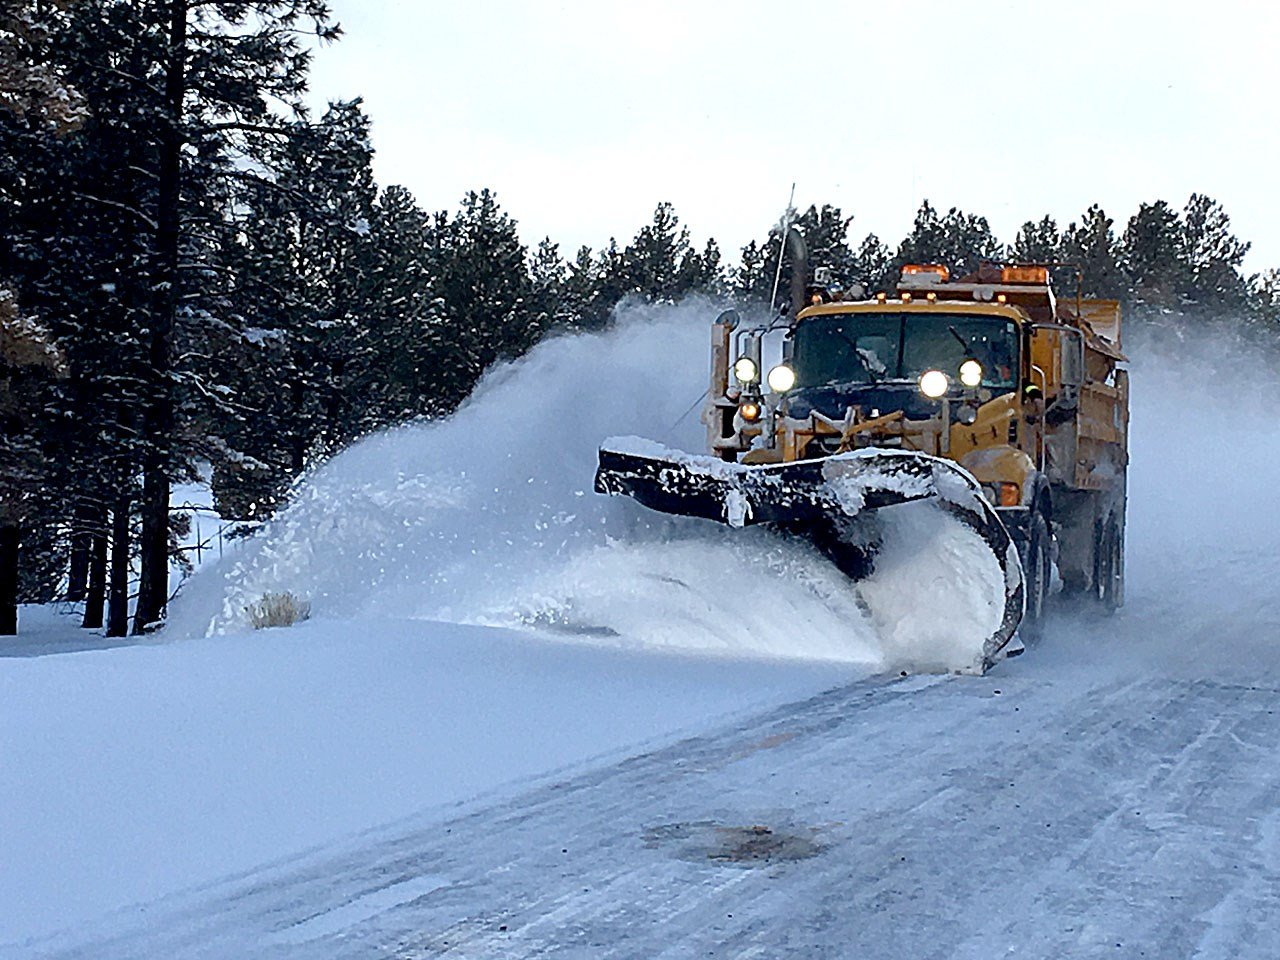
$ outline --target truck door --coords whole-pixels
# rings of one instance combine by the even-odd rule
[[[1051,481],[1070,483],[1074,475],[1078,441],[1078,409],[1085,376],[1084,343],[1081,331],[1061,324],[1037,324],[1032,329],[1032,357],[1033,377],[1043,377],[1045,396],[1044,421],[1041,425],[1042,435],[1043,469]]]

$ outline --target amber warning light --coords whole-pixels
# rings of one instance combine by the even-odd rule
[[[1049,281],[1048,268],[1032,266],[1011,266],[1001,268],[1001,282],[1008,284],[1040,284],[1047,285]]]
[[[931,282],[946,282],[949,278],[949,270],[945,265],[937,264],[905,264],[901,275],[904,280],[911,278],[918,278]]]

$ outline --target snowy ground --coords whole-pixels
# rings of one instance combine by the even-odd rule
[[[620,749],[708,726],[726,715],[807,695],[854,674],[850,665],[656,656],[563,643],[498,629],[403,621],[349,623],[328,621],[251,635],[133,646],[90,653],[0,659],[0,804],[6,823],[0,848],[0,943],[76,925],[106,911],[211,880],[434,807],[455,816],[451,806],[512,781],[615,755]]]
[[[1129,605],[1114,619],[1065,614],[1048,640],[987,676],[898,679],[862,675],[902,656],[871,633],[824,634],[831,600],[807,560],[780,547],[772,578],[753,572],[747,586],[763,591],[746,637],[722,630],[724,609],[696,575],[743,547],[681,530],[641,533],[615,549],[657,557],[663,535],[678,541],[663,573],[696,585],[631,591],[614,584],[627,614],[610,614],[607,592],[619,569],[588,561],[611,543],[578,532],[538,551],[513,533],[439,525],[462,549],[459,580],[436,584],[457,610],[496,538],[527,564],[555,556],[547,594],[562,609],[578,590],[596,597],[590,616],[528,618],[539,634],[386,619],[345,628],[321,598],[322,620],[299,630],[1,662],[0,787],[8,819],[0,891],[0,943],[63,924],[72,928],[40,942],[0,947],[0,957],[1270,957],[1280,955],[1280,551],[1272,520],[1280,431],[1266,407],[1279,383],[1264,366],[1200,344],[1136,345]],[[301,536],[281,541],[277,571],[291,585],[328,589],[300,562]],[[97,909],[244,871],[206,886],[97,919]],[[261,555],[213,591],[268,582]],[[386,557],[357,558],[358,580]],[[313,843],[317,849],[263,866],[257,864]]]

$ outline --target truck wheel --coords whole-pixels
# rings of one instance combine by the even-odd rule
[[[1112,613],[1121,607],[1124,601],[1124,538],[1118,523],[1113,518],[1102,525],[1096,550],[1097,564],[1095,579],[1095,591],[1098,602],[1107,613]]]
[[[1051,578],[1051,541],[1048,523],[1041,511],[1035,511],[1030,520],[1027,553],[1023,566],[1025,585],[1025,613],[1020,629],[1025,640],[1036,641],[1043,636],[1047,602]]]

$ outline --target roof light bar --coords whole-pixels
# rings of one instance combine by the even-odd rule
[[[1040,266],[1006,266],[1001,269],[1001,282],[1007,284],[1032,284],[1047,285],[1049,281],[1049,273],[1048,268]]]
[[[946,282],[949,278],[949,270],[945,265],[937,264],[905,264],[900,275],[904,278],[925,275],[930,275],[928,279],[937,278],[934,282],[941,281]]]

